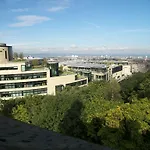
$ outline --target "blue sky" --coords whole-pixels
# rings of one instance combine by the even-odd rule
[[[47,52],[70,52],[74,53],[78,52],[85,53],[124,53],[139,53],[150,54],[150,0],[0,0],[0,14],[1,19],[0,24],[0,42],[4,42],[13,45],[14,51],[22,51],[26,53]]]

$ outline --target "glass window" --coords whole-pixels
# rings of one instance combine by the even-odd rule
[[[20,91],[6,92],[2,92],[0,93],[0,97],[14,97],[23,96],[35,94],[46,94],[47,92],[47,88],[42,88],[44,89],[40,89],[30,90]]]
[[[38,73],[30,74],[14,74],[4,75],[0,75],[0,81],[9,80],[16,80],[31,79],[42,78],[46,78],[46,72],[42,73]]]
[[[25,65],[21,65],[21,71],[25,71]]]
[[[7,59],[7,51],[5,51],[5,59]]]

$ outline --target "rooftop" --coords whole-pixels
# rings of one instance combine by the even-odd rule
[[[66,62],[62,64],[66,65],[70,67],[74,67],[87,68],[95,68],[96,70],[96,68],[100,69],[104,69],[107,68],[107,65],[103,64],[99,64],[89,63],[75,62],[70,62],[72,63],[68,62],[70,63]]]
[[[0,43],[0,47],[6,46],[6,44],[4,43]]]
[[[11,47],[9,46],[4,43],[0,43],[0,47]]]
[[[66,136],[44,129],[31,125],[23,123],[19,121],[15,120],[2,116],[0,116],[0,149],[3,150],[112,150],[109,148],[87,142],[82,140],[71,137]]]

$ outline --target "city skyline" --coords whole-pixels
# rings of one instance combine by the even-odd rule
[[[103,53],[114,54],[114,53],[127,54],[133,53],[149,55],[150,53],[150,22],[149,18],[150,14],[149,5],[150,7],[150,1],[146,0],[121,0],[123,1],[115,0],[114,1],[108,0],[25,0],[27,1],[19,0],[1,0],[0,9],[1,17],[0,38],[0,42],[8,43],[14,47],[14,51],[22,51],[25,53],[53,53],[51,52],[60,53],[94,53],[99,54]]]

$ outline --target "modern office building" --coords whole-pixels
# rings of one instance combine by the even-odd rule
[[[59,76],[58,69],[58,63],[54,63],[54,62],[49,63],[47,67],[40,69],[32,69],[27,66],[25,62],[11,62],[12,58],[12,48],[9,49],[6,45],[7,44],[3,44],[1,48],[0,57],[0,99],[8,99],[18,97],[22,97],[27,95],[38,94],[46,94],[55,95],[57,91],[62,90],[64,87],[69,86],[83,86],[88,84],[88,79],[86,78],[82,78],[78,79],[76,74],[74,74],[63,76]],[[3,51],[4,48],[4,53]]]
[[[60,65],[64,66],[65,69],[70,69],[79,74],[87,77],[89,81],[100,80],[104,80],[108,81],[112,79],[113,78],[117,80],[118,81],[120,81],[131,75],[132,75],[131,68],[131,66],[127,64],[123,65],[117,64],[110,65],[94,63],[85,63],[78,62],[76,63],[72,62],[74,63],[68,62],[70,63],[63,63]]]

